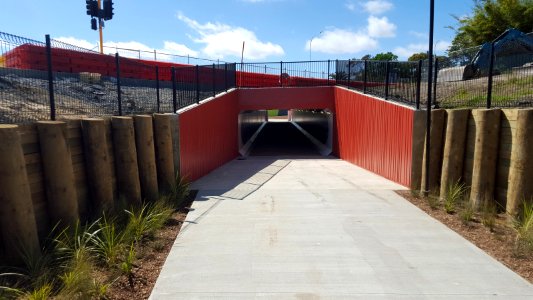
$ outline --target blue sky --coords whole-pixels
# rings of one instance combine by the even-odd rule
[[[222,60],[230,62],[240,61],[242,42],[246,40],[244,61],[290,61],[309,60],[309,45],[311,40],[311,55],[314,60],[359,58],[364,55],[390,51],[405,59],[412,53],[427,51],[429,18],[429,0],[332,0],[328,1],[306,0],[160,0],[149,1],[128,0],[114,0],[115,17],[106,24],[104,32],[104,46],[148,50]],[[97,32],[90,30],[90,18],[86,15],[85,0],[56,0],[38,1],[22,0],[10,1],[4,0],[0,12],[0,31],[41,40],[48,32],[53,38],[90,48],[96,47],[98,39]],[[445,26],[457,25],[452,15],[463,16],[469,14],[473,5],[472,0],[436,0],[435,45],[438,53],[444,53],[455,33]]]

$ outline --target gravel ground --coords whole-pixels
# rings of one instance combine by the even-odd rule
[[[25,71],[18,70],[9,72],[4,69],[0,73],[0,123],[22,123],[50,118],[50,112],[48,82],[39,71]],[[54,82],[54,90],[57,118],[74,118],[111,115],[118,115],[118,98],[116,78],[105,77],[99,83],[89,83],[81,82],[75,73],[68,76],[57,75]],[[157,92],[154,81],[125,79],[121,87],[122,111],[124,115],[147,113],[157,112]],[[160,89],[160,112],[172,112],[172,89],[168,82],[162,82]],[[186,86],[177,91],[178,107],[194,103],[196,92],[191,86]],[[212,96],[212,92],[200,92],[200,98],[204,99]]]

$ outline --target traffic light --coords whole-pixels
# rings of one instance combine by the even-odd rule
[[[95,18],[91,18],[91,28],[92,30],[96,30],[98,29],[97,24],[97,20]]]
[[[103,15],[104,15],[103,19],[106,20],[110,20],[112,19],[114,14],[113,9],[114,11],[112,0],[104,0],[103,5],[103,11],[104,11]]]
[[[94,17],[98,16],[98,2],[95,0],[86,0],[87,15]]]

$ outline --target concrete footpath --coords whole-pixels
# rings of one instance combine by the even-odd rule
[[[251,157],[246,160],[234,160],[194,183],[192,188],[200,191],[180,234],[176,240],[153,291],[151,299],[413,299],[533,299],[533,286],[479,249],[393,192],[404,188],[372,173],[340,160],[331,158],[289,159],[270,157]]]

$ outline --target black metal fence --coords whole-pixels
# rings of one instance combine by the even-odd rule
[[[121,57],[117,54],[113,56],[100,54],[46,37],[46,42],[40,42],[0,32],[0,123],[23,123],[35,120],[100,116],[174,112],[179,109],[235,87],[235,64],[212,64],[204,66],[177,66]]]
[[[445,108],[462,107],[528,107],[533,106],[533,52],[525,52],[521,49],[517,51],[510,49],[502,49],[498,52],[494,51],[494,43],[484,55],[480,53],[481,47],[476,47],[455,52],[451,52],[446,56],[437,58],[438,69],[436,79],[437,86],[435,99],[438,105]]]
[[[343,60],[224,64],[215,64],[190,66],[121,57],[118,53],[114,55],[105,55],[47,38],[46,43],[0,32],[0,123],[22,123],[41,119],[74,118],[91,116],[124,115],[160,112],[172,112],[232,88],[297,87],[338,85],[389,100],[400,102],[419,108],[427,103],[427,89],[431,88],[434,105],[445,108],[464,107],[516,107],[533,106],[533,53],[505,51],[505,56],[492,51],[480,67],[472,63],[479,54],[479,47],[450,53],[445,57],[435,59],[433,86],[427,86],[428,61],[404,62],[393,61]]]

